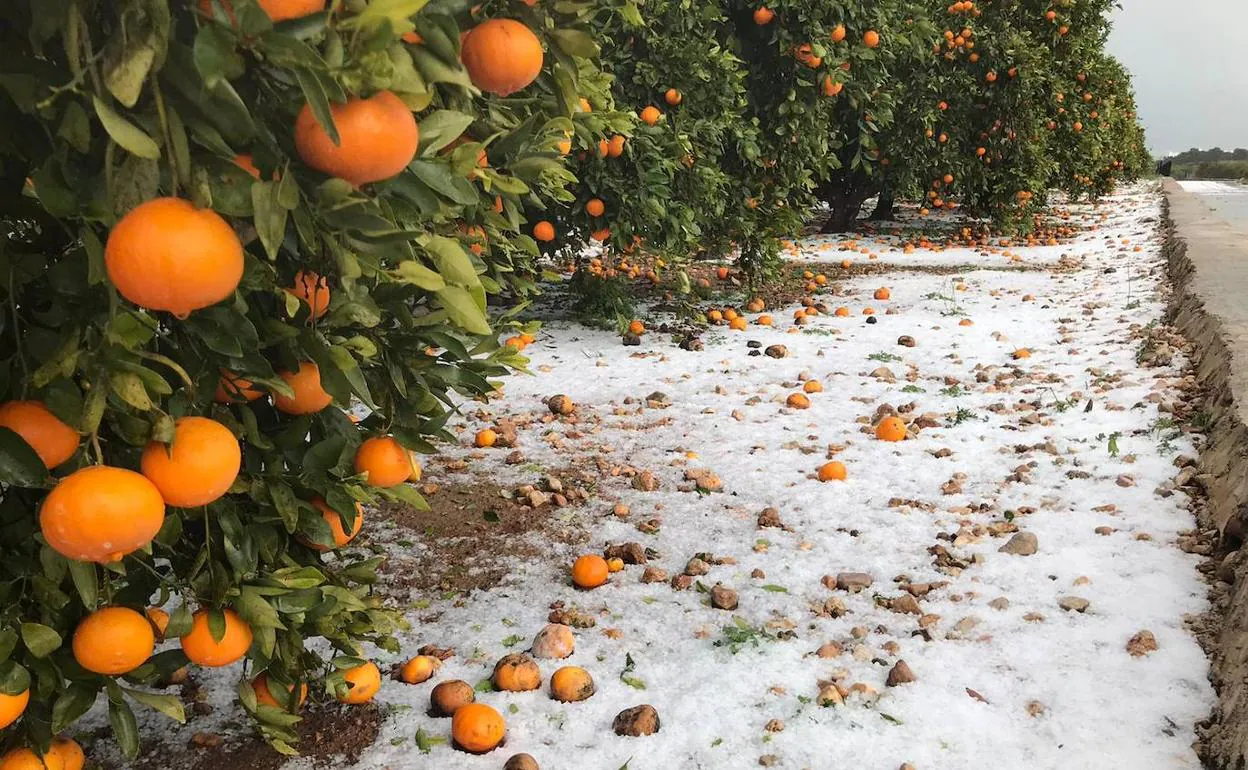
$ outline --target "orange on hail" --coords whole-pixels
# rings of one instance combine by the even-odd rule
[[[243,250],[240,240],[228,222],[211,209],[198,209],[190,202],[181,198],[163,197],[146,201],[128,212],[110,231],[105,250],[105,265],[110,280],[124,298],[145,309],[167,311],[180,318],[188,316],[192,311],[216,304],[233,294],[243,275]]]
[[[874,299],[881,301],[889,300],[891,296],[891,290],[885,287],[877,288],[873,295]]]
[[[209,621],[209,610],[202,609],[194,613],[191,630],[180,639],[183,652],[192,663],[207,667],[221,667],[230,665],[239,660],[245,655],[252,642],[253,636],[250,626],[231,609],[222,609],[221,614],[224,619],[224,634],[219,640],[213,637]]]
[[[339,548],[348,544],[360,531],[363,521],[362,507],[357,501],[355,505],[356,514],[350,533],[346,532],[343,526],[341,514],[330,508],[324,500],[318,497],[310,501],[321,513],[324,520],[329,527],[333,538],[333,548]],[[315,550],[323,552],[330,550],[332,547],[309,541],[305,541],[307,545]]]
[[[609,569],[605,560],[600,556],[588,554],[575,559],[572,569],[572,578],[575,586],[585,589],[591,589],[603,585],[608,581]]]
[[[366,484],[376,487],[391,487],[406,481],[412,472],[411,458],[407,450],[392,437],[372,437],[364,441],[358,449],[354,459],[355,473],[368,473]]]
[[[640,320],[634,319],[629,324],[627,330],[630,333],[637,336],[644,334],[646,330],[644,323]]]
[[[556,236],[555,229],[551,222],[543,220],[535,224],[533,230],[533,236],[537,241],[548,242],[553,241]]]
[[[72,648],[75,659],[83,668],[94,673],[112,676],[125,674],[139,667],[149,659],[154,651],[155,637],[152,625],[144,615],[126,607],[107,607],[93,612],[79,623],[73,634]]]
[[[49,471],[71,458],[79,445],[79,433],[58,418],[40,401],[9,401],[0,406],[0,427],[8,428],[18,434],[39,456]]]
[[[287,414],[300,415],[316,413],[328,406],[333,400],[332,396],[321,387],[319,369],[316,364],[309,362],[300,362],[297,372],[282,371],[278,374],[293,390],[294,396],[274,394],[274,402],[277,409]]]
[[[418,655],[407,661],[401,668],[399,674],[402,681],[409,684],[420,684],[430,679],[441,666],[441,662],[438,658],[426,655]]]
[[[831,461],[821,466],[818,471],[818,477],[821,482],[835,481],[842,481],[847,479],[847,470],[845,465],[838,461]]]
[[[505,721],[500,713],[488,705],[476,703],[470,703],[457,708],[452,718],[452,736],[456,745],[465,751],[472,753],[486,753],[497,747],[503,740],[506,730]]]
[[[150,442],[143,451],[140,464],[142,472],[157,488],[168,505],[186,508],[210,504],[225,494],[238,476],[241,465],[241,450],[237,438],[223,424],[211,419],[191,416],[178,419],[176,425],[173,443]]]
[[[493,447],[497,441],[497,433],[493,430],[487,428],[477,432],[474,438],[474,445],[479,448],[486,448]]]
[[[369,98],[351,98],[344,104],[331,104],[330,109],[340,139],[337,144],[318,122],[308,104],[303,107],[296,120],[294,130],[296,147],[300,156],[309,166],[329,175],[343,179],[357,187],[391,178],[405,169],[415,156],[419,143],[419,129],[413,113],[397,95],[389,91],[381,91]]]
[[[346,670],[343,675],[349,689],[336,697],[340,702],[351,705],[357,705],[370,702],[380,689],[381,685],[381,676],[378,667],[370,661]]]
[[[523,89],[536,80],[542,69],[543,53],[541,42],[533,32],[521,22],[510,19],[490,19],[471,29],[462,42],[461,59],[474,85],[484,91],[505,97]]]
[[[904,440],[907,434],[905,423],[899,417],[893,416],[884,418],[876,427],[875,434],[877,439],[890,442],[898,442]]]
[[[327,279],[311,271],[299,271],[294,278],[294,286],[284,290],[307,304],[313,318],[320,318],[328,311],[331,295]]]
[[[218,403],[227,404],[236,401],[243,401],[250,402],[264,395],[263,391],[258,390],[252,387],[253,383],[225,369],[220,369],[221,374],[213,400]]]
[[[600,217],[605,211],[605,205],[601,199],[593,198],[588,201],[585,206],[586,213],[593,217]]]
[[[558,669],[551,677],[550,684],[551,696],[556,700],[567,703],[584,701],[593,695],[596,690],[596,686],[589,672],[582,668],[574,666],[568,666]]]
[[[147,545],[164,523],[165,503],[158,488],[142,475],[126,469],[104,466],[91,466],[77,471],[61,480],[46,497],[40,509],[40,528],[48,545],[65,557],[73,560],[105,563],[119,560],[126,555]]]

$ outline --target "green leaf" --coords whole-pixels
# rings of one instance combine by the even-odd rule
[[[444,737],[431,735],[425,732],[422,728],[418,728],[415,735],[415,740],[417,748],[423,754],[429,754],[434,746],[445,744],[448,740]]]
[[[69,573],[85,607],[89,610],[95,610],[98,600],[98,584],[96,567],[94,563],[70,560],[68,564]]]
[[[141,411],[149,411],[153,406],[142,379],[138,374],[131,372],[116,372],[111,375],[109,381],[112,391],[118,395],[122,400]]]
[[[588,33],[581,30],[566,28],[554,29],[550,33],[559,49],[569,55],[589,59],[595,59],[599,54],[599,46]]]
[[[349,350],[341,346],[334,346],[329,349],[329,354],[334,364],[347,379],[356,395],[370,408],[376,408],[366,381],[356,360]]]
[[[124,692],[137,702],[161,713],[183,725],[186,721],[183,703],[177,696],[151,693],[132,688],[123,688]]]
[[[420,287],[425,291],[435,292],[447,285],[438,274],[415,260],[407,260],[398,263],[398,267],[394,271],[394,275],[399,281]]]
[[[439,302],[446,311],[451,321],[461,328],[471,333],[484,335],[492,333],[490,326],[482,308],[467,290],[459,286],[448,286],[436,292]]]
[[[43,486],[48,474],[46,466],[32,447],[17,433],[6,427],[0,427],[0,482],[17,487],[37,488]]]
[[[285,629],[274,607],[259,594],[256,590],[249,587],[243,587],[234,605],[234,609],[255,628],[270,628]]]
[[[136,719],[130,707],[123,698],[114,699],[110,695],[109,712],[109,720],[112,727],[113,734],[124,756],[131,760],[137,757],[140,746]]]
[[[73,683],[62,693],[58,696],[52,707],[52,718],[51,731],[55,734],[63,731],[91,709],[97,699],[98,691],[93,687],[85,683]]]
[[[445,109],[434,111],[422,120],[419,125],[419,134],[422,155],[431,155],[442,149],[461,136],[464,132],[474,121],[474,117],[465,113]]]
[[[174,638],[183,636],[190,632],[193,622],[193,616],[189,608],[185,603],[175,608],[170,615],[170,619],[165,632],[166,638]]]
[[[365,8],[354,17],[349,17],[342,22],[342,27],[359,26],[365,27],[377,26],[384,22],[389,22],[391,28],[396,30],[405,31],[412,29],[410,18],[422,9],[430,0],[371,0]]]
[[[276,259],[284,238],[289,210],[280,204],[278,197],[278,184],[273,182],[254,181],[251,188],[254,213],[254,222],[257,233],[270,259]]]
[[[787,593],[788,589],[782,586],[773,584],[768,584],[761,586],[762,590],[775,593]]]
[[[295,75],[306,101],[317,121],[335,144],[339,144],[340,137],[333,119],[328,96],[323,85],[314,73],[301,68],[295,70]]]
[[[423,245],[434,261],[441,276],[447,283],[467,287],[479,285],[480,281],[470,258],[457,240],[441,236],[431,236]]]
[[[133,108],[137,102],[150,72],[157,57],[157,50],[148,40],[131,38],[124,47],[120,45],[110,45],[107,51],[104,70],[104,82],[110,93],[123,105],[128,108]],[[118,35],[113,41],[122,41],[123,37]]]
[[[235,48],[235,37],[222,25],[209,24],[201,26],[193,44],[192,53],[195,67],[209,89],[222,79],[230,80],[240,77],[245,71],[244,61]]]
[[[159,159],[161,155],[160,148],[148,134],[115,111],[112,107],[97,96],[92,98],[96,113],[109,136],[122,148],[139,157],[152,160]]]
[[[478,202],[478,193],[467,180],[456,176],[448,162],[444,160],[424,160],[418,159],[411,162],[408,167],[418,179],[435,192],[459,204],[470,205]]]
[[[276,480],[270,480],[267,485],[269,494],[288,533],[294,534],[298,525],[299,511],[293,490],[286,483]]]
[[[85,154],[90,152],[91,129],[89,117],[79,101],[67,101],[60,125],[57,130],[57,138],[62,139],[80,153]]]
[[[16,647],[19,638],[17,632],[11,628],[6,627],[0,630],[0,663],[7,661]],[[16,694],[14,693],[5,693],[8,694]]]
[[[62,643],[62,638],[54,629],[42,624],[31,622],[24,622],[21,626],[21,634],[23,643],[33,656],[37,658],[43,658],[60,647]]]
[[[7,695],[17,695],[29,689],[32,681],[28,670],[14,661],[6,661],[0,665],[0,693]]]

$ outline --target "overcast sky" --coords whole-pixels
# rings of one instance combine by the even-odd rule
[[[1180,151],[1193,147],[1248,147],[1248,0],[1121,0],[1122,9],[1114,12],[1114,30],[1108,47],[1132,72],[1142,118],[1147,130],[1149,145],[1157,154]]]

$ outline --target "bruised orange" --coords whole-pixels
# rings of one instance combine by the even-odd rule
[[[78,624],[73,635],[72,648],[75,659],[83,668],[94,673],[112,676],[125,674],[139,667],[149,659],[154,651],[155,637],[152,625],[143,614],[125,607],[105,607],[91,613]]]
[[[91,466],[77,471],[61,480],[45,498],[40,509],[40,528],[49,546],[70,560],[104,563],[119,560],[126,555],[147,545],[164,524],[165,503],[158,488],[143,475],[126,469],[104,466]]]
[[[542,73],[543,53],[541,42],[529,27],[514,19],[490,19],[471,29],[462,42],[461,59],[474,85],[484,91],[505,97],[524,89]]]
[[[358,705],[370,702],[381,688],[381,678],[380,671],[376,665],[370,661],[344,671],[343,677],[349,689],[336,697],[340,702],[351,705]]]
[[[282,412],[295,415],[312,414],[320,411],[332,403],[333,397],[321,387],[320,373],[317,365],[310,362],[300,362],[297,372],[282,371],[278,374],[293,390],[294,396],[274,394],[274,402],[277,409]]]
[[[191,630],[181,638],[181,646],[184,653],[191,662],[206,667],[221,667],[230,665],[239,660],[245,655],[252,642],[253,636],[250,626],[230,608],[221,611],[225,624],[224,634],[220,640],[213,638],[209,622],[209,611],[202,609],[194,613]]]
[[[47,469],[51,470],[71,458],[78,448],[80,438],[77,431],[57,418],[41,401],[9,401],[0,406],[0,426],[14,431],[37,453]]]
[[[164,197],[148,200],[132,209],[111,229],[105,249],[105,267],[110,280],[124,298],[143,308],[170,312],[182,319],[193,311],[216,304],[233,294],[242,277],[244,264],[242,244],[230,224],[212,209],[198,209],[190,202],[181,198]]]
[[[319,123],[309,105],[303,106],[296,120],[294,130],[296,148],[303,161],[313,168],[358,186],[391,178],[403,171],[415,156],[419,143],[419,129],[413,113],[397,95],[390,91],[381,91],[369,98],[351,98],[346,104],[331,104],[330,109],[340,140],[336,143]]]
[[[140,465],[142,472],[157,488],[168,505],[185,508],[208,505],[224,495],[238,476],[241,465],[241,450],[238,440],[224,424],[211,419],[193,416],[180,418],[176,424],[173,443],[152,442],[147,445],[142,454]]]

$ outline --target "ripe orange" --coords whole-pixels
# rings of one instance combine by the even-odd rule
[[[476,433],[474,440],[474,445],[479,448],[488,448],[494,446],[497,441],[497,433],[491,429],[484,429]]]
[[[585,206],[586,213],[593,217],[600,217],[605,211],[605,205],[601,199],[593,198],[588,201]]]
[[[541,42],[533,32],[521,22],[510,19],[490,19],[471,29],[462,42],[461,59],[474,85],[484,91],[505,97],[523,89],[533,82],[542,73],[543,53]]]
[[[252,387],[252,382],[241,377],[236,374],[225,369],[221,369],[221,376],[214,397],[215,402],[225,404],[241,401],[251,402],[264,395],[263,391],[258,390]]]
[[[627,331],[630,333],[637,336],[644,334],[646,330],[644,323],[639,320],[635,319],[630,322]]]
[[[803,390],[807,393],[814,393],[823,392],[824,388],[821,382],[817,380],[809,380],[804,383]]]
[[[882,287],[875,290],[873,298],[880,301],[885,301],[890,299],[891,295],[891,291],[886,287]]]
[[[355,473],[368,473],[366,484],[376,487],[391,487],[407,481],[412,472],[411,460],[407,450],[398,443],[393,437],[372,437],[363,442],[358,449],[354,459]]]
[[[209,611],[202,609],[194,613],[191,631],[181,637],[181,646],[184,653],[191,662],[206,667],[221,667],[230,665],[239,660],[246,654],[252,642],[253,636],[250,626],[231,609],[221,610],[226,624],[223,637],[219,640],[214,639],[208,623]]]
[[[234,156],[233,161],[238,167],[245,171],[254,178],[259,180],[261,175],[259,168],[254,163],[253,155],[247,154],[239,154]]]
[[[306,701],[308,694],[308,685],[300,682],[300,689],[297,703],[293,697],[294,684],[276,684],[282,693],[286,705],[281,704],[272,692],[272,683],[266,673],[261,673],[251,683],[258,704],[296,712]]]
[[[554,240],[556,233],[553,225],[550,221],[543,220],[535,224],[533,230],[533,236],[536,240],[544,242],[549,242]]]
[[[874,30],[869,30],[863,34],[863,41],[866,46],[873,49],[879,46],[880,42],[880,36],[878,32]]]
[[[159,442],[150,442],[142,453],[140,465],[142,472],[157,488],[168,505],[186,508],[208,505],[224,495],[237,478],[241,465],[241,450],[237,438],[221,423],[207,418],[191,416],[177,419],[173,443],[169,445]]]
[[[598,587],[606,583],[609,575],[609,569],[605,560],[600,556],[592,554],[587,554],[576,559],[572,568],[572,578],[575,585],[583,589],[590,589]]]
[[[170,617],[167,611],[160,608],[154,607],[150,607],[144,610],[144,615],[153,628],[155,636],[159,640],[163,640]]]
[[[297,415],[312,414],[320,411],[332,403],[333,397],[321,387],[319,369],[316,364],[309,362],[300,362],[297,372],[282,371],[278,374],[292,389],[294,393],[293,397],[277,394],[273,395],[276,409],[287,414]]]
[[[822,482],[847,480],[847,470],[845,465],[838,461],[830,461],[821,466],[818,471],[818,479]]]
[[[24,712],[28,704],[30,695],[29,688],[16,695],[9,695],[0,693],[0,729],[5,728],[17,721]]]
[[[609,228],[602,228],[591,232],[591,239],[598,242],[605,242],[610,238],[611,232]]]
[[[441,662],[438,658],[426,655],[419,655],[412,658],[401,667],[399,674],[401,681],[410,684],[419,684],[429,680],[441,666]]]
[[[325,521],[332,533],[334,544],[333,548],[339,548],[345,546],[360,532],[363,521],[362,508],[358,502],[355,504],[356,516],[350,533],[345,532],[341,515],[336,511],[330,508],[322,498],[315,498],[311,501],[314,506],[320,510]],[[306,541],[307,545],[315,550],[324,552],[332,549],[327,546]]]
[[[747,327],[747,321],[742,317],[734,317],[729,322],[729,327],[734,330],[739,331],[745,331]]]
[[[51,470],[71,458],[79,445],[79,433],[58,418],[40,401],[10,401],[0,405],[0,426],[14,431],[37,453],[47,469]]]
[[[257,4],[274,22],[278,22],[300,17],[323,11],[326,5],[326,0],[257,0]],[[212,0],[199,0],[199,7],[202,13],[212,14]],[[234,21],[232,3],[228,0],[220,0],[222,6],[232,21]]]
[[[210,209],[198,209],[190,202],[181,198],[164,197],[149,200],[133,208],[110,231],[105,250],[105,265],[110,280],[124,298],[145,309],[167,311],[182,319],[193,311],[216,304],[233,294],[242,277],[244,262],[241,241],[227,221]]]
[[[382,91],[369,98],[350,98],[346,104],[331,104],[331,112],[340,140],[337,144],[317,121],[309,105],[304,106],[297,117],[294,130],[296,148],[303,161],[313,168],[359,186],[388,179],[402,172],[415,156],[419,143],[419,129],[413,114],[404,102],[391,91]]]
[[[49,757],[56,757],[61,760],[64,770],[82,770],[85,764],[85,755],[81,746],[74,739],[59,737],[53,740],[44,761],[46,765]]]
[[[320,318],[328,311],[331,295],[327,279],[311,271],[299,271],[294,278],[294,286],[284,290],[309,305],[312,318]]]
[[[641,110],[639,114],[640,119],[646,124],[650,126],[656,125],[662,117],[662,113],[654,106],[650,105]]]
[[[884,418],[876,427],[875,434],[877,439],[890,442],[896,442],[903,441],[906,437],[907,433],[905,424],[899,417],[893,416]]]
[[[1012,358],[1016,360],[1026,359],[1031,357],[1031,353],[1029,349],[1023,348],[1015,350],[1012,354]]]
[[[500,691],[521,692],[536,690],[540,687],[542,678],[540,669],[535,661],[529,655],[521,653],[514,653],[505,656],[499,660],[493,671],[492,680],[495,687]]]
[[[462,706],[455,711],[452,720],[452,736],[456,745],[465,751],[472,753],[486,753],[497,747],[503,740],[506,730],[505,721],[501,714],[493,708],[485,704],[471,703]]]
[[[683,99],[683,96],[680,91],[674,88],[669,88],[665,93],[665,100],[668,105],[672,106],[676,106],[682,103]]]
[[[591,675],[585,669],[574,666],[569,666],[558,669],[551,677],[550,686],[552,698],[561,702],[578,702],[586,700],[595,693],[596,687]]]
[[[105,563],[119,560],[126,555],[147,545],[164,523],[165,503],[158,488],[143,475],[126,469],[104,466],[91,466],[77,471],[61,480],[46,497],[40,509],[40,527],[48,545],[65,557],[73,560]]]
[[[112,676],[125,674],[139,667],[150,658],[154,650],[155,638],[152,626],[143,614],[125,607],[107,607],[93,612],[79,623],[73,634],[72,648],[75,659],[84,669],[96,673]]]
[[[764,6],[756,9],[753,13],[753,20],[756,25],[763,26],[772,22],[775,17],[775,13],[766,7]]]
[[[608,156],[612,158],[616,158],[621,156],[625,147],[626,139],[625,135],[615,135],[609,140],[608,147]]]
[[[797,409],[808,409],[811,405],[808,397],[801,393],[791,393],[786,400],[786,407]]]
[[[838,24],[832,31],[830,34],[831,42],[838,43],[844,40],[848,34],[844,24]]]
[[[338,700],[344,704],[357,705],[370,702],[380,689],[381,685],[381,675],[377,666],[371,662],[366,662],[344,672],[344,678],[349,688],[344,694],[337,696]]]
[[[29,748],[19,748],[12,750],[0,757],[0,770],[64,770],[64,763],[60,756],[49,753],[41,757]]]

